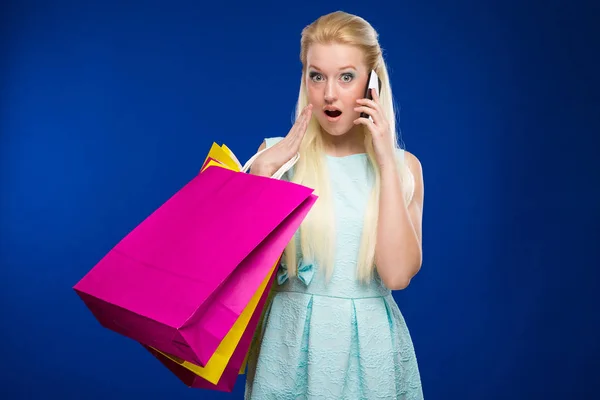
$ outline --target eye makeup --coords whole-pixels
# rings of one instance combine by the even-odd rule
[[[356,76],[354,72],[342,72],[340,75],[342,80],[344,83],[348,83],[354,80],[355,76]],[[315,78],[320,77],[321,79],[323,78],[323,74],[319,72],[312,70],[310,71],[309,71],[308,75],[311,80],[315,81]]]

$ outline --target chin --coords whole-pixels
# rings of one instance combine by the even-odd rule
[[[321,127],[323,131],[329,135],[337,137],[342,136],[350,132],[355,126],[351,120],[349,123],[342,121],[331,122],[327,120],[319,121]]]

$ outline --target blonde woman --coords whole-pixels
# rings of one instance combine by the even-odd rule
[[[252,166],[251,173],[269,177],[298,152],[300,159],[283,179],[313,188],[320,198],[285,251],[270,300],[249,355],[246,389],[246,399],[423,399],[420,375],[412,341],[403,317],[391,294],[392,290],[404,290],[420,269],[422,260],[421,227],[424,190],[421,166],[416,157],[398,146],[391,87],[376,31],[363,18],[342,12],[335,12],[321,17],[302,31],[300,56],[303,67],[295,124],[285,137],[267,138],[258,149],[264,151]],[[375,70],[381,80],[381,93],[373,92],[373,100],[363,99],[370,70]],[[359,117],[364,111],[370,118]]]

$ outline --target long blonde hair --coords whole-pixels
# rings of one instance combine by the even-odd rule
[[[332,275],[335,247],[335,223],[331,200],[326,160],[324,156],[324,143],[319,124],[316,119],[312,118],[300,148],[300,158],[295,166],[292,181],[312,188],[319,198],[300,228],[299,239],[303,258],[318,263],[320,269],[326,273],[327,279]],[[305,80],[308,48],[314,43],[327,44],[336,43],[356,46],[362,50],[369,71],[374,69],[381,79],[380,102],[394,136],[394,142],[399,149],[393,98],[387,69],[378,40],[378,34],[372,26],[362,18],[342,11],[338,11],[322,16],[302,30],[300,58],[302,65],[302,77],[296,111],[296,117],[308,103],[308,97]],[[366,282],[373,277],[379,203],[380,173],[369,134],[365,136],[365,145],[367,154],[375,173],[375,182],[367,204],[357,267],[357,278],[361,281]],[[404,199],[407,203],[411,200],[414,184],[412,175],[400,157],[398,164],[404,187]],[[290,277],[297,274],[297,244],[294,238],[286,248],[284,257]]]

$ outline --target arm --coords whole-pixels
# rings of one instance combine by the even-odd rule
[[[395,165],[390,164],[381,168],[381,186],[375,260],[378,272],[385,286],[393,290],[400,290],[406,288],[412,279],[419,271],[422,263],[422,216],[424,189],[421,164],[417,158],[405,150],[405,155],[408,166],[414,177],[415,183],[414,194],[409,204],[405,205],[403,196],[400,176]]]

